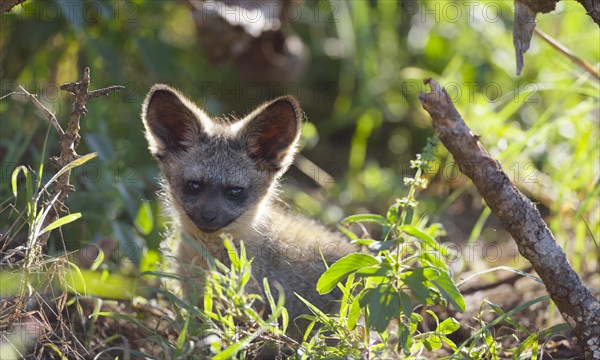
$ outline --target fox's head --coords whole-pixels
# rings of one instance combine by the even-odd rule
[[[297,101],[289,96],[279,98],[260,106],[244,118],[233,122],[214,120],[185,97],[167,85],[156,84],[152,87],[143,104],[142,116],[151,153],[158,160],[168,198],[178,210],[184,213],[194,225],[204,233],[211,233],[225,228],[238,220],[247,225],[252,225],[260,206],[266,201],[276,185],[278,179],[286,170],[292,161],[300,132],[303,114]]]

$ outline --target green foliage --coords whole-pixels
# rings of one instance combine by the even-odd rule
[[[267,342],[276,342],[282,344],[295,342],[284,335],[289,323],[287,312],[284,306],[284,298],[282,289],[278,288],[279,295],[276,302],[267,280],[263,280],[264,294],[256,292],[256,279],[251,279],[251,260],[247,259],[244,245],[241,241],[238,251],[229,238],[224,238],[224,244],[228,251],[230,266],[226,265],[211,257],[209,269],[189,269],[201,287],[193,287],[183,299],[171,290],[159,289],[159,293],[169,300],[176,313],[165,329],[150,330],[140,319],[113,313],[100,313],[100,315],[120,318],[145,329],[145,333],[152,336],[160,345],[159,358],[228,359],[238,357],[244,357],[260,352]],[[167,273],[149,272],[145,274],[167,280],[173,278],[179,281],[187,281],[178,275]],[[178,334],[176,338],[169,339],[160,334],[170,328],[175,328]],[[269,316],[263,316],[264,306],[269,306]],[[198,244],[190,243],[193,247]]]
[[[11,178],[11,182],[12,192],[15,199],[15,204],[19,192],[18,181],[19,175],[22,173],[25,179],[26,196],[25,200],[26,206],[26,213],[27,237],[25,261],[23,268],[25,274],[33,270],[34,263],[41,258],[41,244],[38,243],[39,238],[44,234],[71,222],[81,217],[80,213],[70,214],[55,220],[51,223],[45,226],[47,215],[57,204],[58,193],[51,199],[46,199],[49,193],[48,190],[62,174],[84,164],[96,155],[93,153],[81,157],[64,166],[48,181],[42,185],[42,176],[43,166],[40,166],[40,173],[36,174],[23,165],[16,168],[13,172]],[[27,276],[22,283],[22,294],[24,294],[28,285]],[[34,184],[33,181],[36,175],[38,180]]]
[[[427,226],[426,222],[415,216],[417,203],[416,198],[417,188],[426,188],[427,182],[421,175],[429,170],[431,162],[435,161],[434,151],[438,140],[432,138],[424,151],[411,165],[416,175],[403,179],[409,189],[407,195],[397,200],[388,210],[385,216],[368,214],[350,216],[342,222],[347,225],[359,222],[376,224],[383,229],[380,239],[360,239],[353,235],[355,243],[366,245],[373,255],[360,253],[348,255],[335,263],[322,275],[317,284],[317,290],[323,294],[338,286],[344,294],[339,313],[335,315],[326,315],[311,306],[314,313],[313,322],[323,324],[323,330],[319,330],[307,348],[307,356],[311,357],[355,355],[359,356],[365,352],[375,357],[412,357],[424,350],[433,351],[441,347],[443,343],[456,351],[456,344],[446,336],[459,328],[458,322],[451,317],[441,322],[431,310],[424,311],[436,322],[435,331],[421,331],[418,326],[424,321],[423,310],[435,304],[451,305],[460,312],[465,312],[465,302],[451,277],[444,260],[445,253],[434,238],[441,233],[439,225]],[[330,330],[333,334],[328,336],[339,341],[341,345],[331,348],[326,345],[325,336]]]
[[[498,359],[503,358],[499,353],[512,353],[512,359],[521,359],[523,358],[532,359],[536,358],[540,351],[538,347],[539,340],[548,338],[546,342],[554,336],[571,328],[567,323],[558,324],[543,330],[537,331],[531,331],[525,327],[521,326],[517,321],[513,320],[514,315],[532,306],[541,302],[548,301],[549,295],[545,295],[524,303],[507,312],[505,312],[497,305],[485,300],[480,309],[478,319],[480,328],[473,331],[471,336],[457,348],[455,348],[454,358],[482,359]],[[504,348],[501,344],[502,339],[511,337],[517,339],[516,334],[510,333],[508,335],[498,336],[494,334],[494,327],[505,321],[509,326],[508,328],[524,337],[518,346],[513,349]],[[490,321],[483,320],[487,312],[498,316]],[[492,310],[484,310],[489,306]]]
[[[211,114],[247,111],[259,102],[295,88],[308,117],[302,153],[316,165],[311,169],[318,181],[326,179],[327,186],[317,190],[304,184],[303,175],[291,174],[284,195],[302,210],[334,224],[344,219],[340,230],[371,253],[335,264],[318,285],[321,292],[338,285],[345,293],[337,315],[313,313],[314,326],[296,356],[310,358],[310,354],[363,357],[360,349],[374,353],[441,346],[454,350],[444,337],[420,332],[425,321],[435,321],[440,334],[453,327],[451,317],[439,322],[425,309],[435,302],[461,309],[463,305],[444,260],[455,254],[436,245],[442,228],[428,224],[425,217],[461,228],[470,244],[504,243],[506,237],[464,178],[452,171],[453,163],[442,148],[438,166],[411,179],[429,178],[432,190],[419,194],[420,209],[407,197],[387,207],[403,183],[406,167],[432,131],[417,99],[423,77],[433,76],[448,89],[462,115],[490,153],[497,157],[515,184],[537,203],[577,272],[595,279],[600,234],[598,160],[600,134],[597,122],[598,82],[535,36],[521,77],[514,75],[511,2],[483,2],[468,11],[468,5],[445,1],[307,1],[299,6],[301,16],[285,30],[296,33],[309,51],[305,72],[297,82],[276,84],[244,81],[233,62],[214,66],[198,48],[192,16],[184,2],[87,0],[75,6],[64,1],[29,0],[3,16],[0,37],[1,97],[19,84],[34,92],[49,109],[65,113],[71,99],[57,85],[77,79],[82,66],[91,66],[93,88],[120,83],[127,86],[127,91],[87,105],[88,115],[82,123],[80,153],[97,153],[98,157],[71,169],[76,190],[66,202],[73,214],[54,222],[47,256],[41,264],[31,260],[22,273],[0,272],[3,296],[24,293],[27,287],[41,290],[49,281],[37,273],[69,275],[59,288],[74,294],[128,299],[141,294],[153,302],[155,293],[140,292],[130,275],[145,271],[150,283],[168,276],[156,272],[165,220],[156,197],[157,167],[149,156],[139,117],[140,104],[151,83],[169,82],[201,102]],[[14,97],[1,100],[0,165],[0,230],[3,242],[20,241],[30,247],[48,227],[40,226],[47,210],[44,185],[52,183],[46,157],[57,152],[58,144],[46,119],[27,103]],[[595,64],[600,55],[597,27],[576,2],[562,1],[555,11],[537,18],[537,27],[553,36],[576,55]],[[481,333],[462,344],[455,357],[492,357],[509,350],[515,356],[532,357],[561,326],[553,327],[552,304],[538,332],[519,332],[521,344],[507,350],[493,330],[506,318],[488,304],[499,321],[480,321]],[[175,311],[171,324],[177,332],[176,341],[148,326],[148,337],[162,340],[167,355],[189,356],[191,342],[200,346],[208,320],[190,301],[184,303],[172,292],[158,291],[158,297],[168,299]],[[89,270],[69,266],[52,270],[61,256],[108,238],[118,243],[114,252],[99,251]],[[223,350],[243,356],[243,347],[262,338],[236,337],[225,332],[235,328],[226,314],[223,323],[209,325],[218,330],[213,355]],[[290,323],[278,301],[263,298],[283,330]],[[231,299],[225,291],[205,300],[208,309]],[[476,258],[458,271],[487,268],[487,264]],[[352,233],[358,221],[373,233],[371,237]],[[235,269],[237,276],[227,281],[242,289],[241,267]],[[522,266],[521,256],[501,260],[514,268]],[[260,302],[239,294],[237,304]],[[339,349],[323,341],[329,337],[341,340]],[[448,15],[458,8],[464,16],[454,20]],[[456,214],[472,196],[472,207]],[[68,353],[48,342],[54,354]],[[462,246],[459,237],[452,233],[448,240]],[[246,88],[259,89],[257,97],[244,92]],[[398,308],[389,315],[372,310]],[[383,215],[354,215],[359,210]],[[132,315],[142,329],[145,320]],[[127,356],[143,357],[130,348]],[[41,255],[29,252],[28,260]],[[455,223],[449,213],[462,219]],[[214,93],[205,84],[218,87]],[[486,15],[498,15],[492,22]],[[68,225],[80,213],[82,218]]]
[[[479,3],[472,6],[446,1],[322,2],[310,1],[297,7],[299,17],[289,25],[311,52],[303,76],[293,83],[246,82],[231,62],[215,67],[197,47],[193,19],[184,3],[141,0],[133,2],[87,1],[74,7],[62,1],[29,0],[3,16],[0,34],[3,94],[18,83],[35,92],[52,111],[68,107],[69,95],[57,90],[59,83],[76,80],[82,63],[91,67],[93,83],[100,85],[124,84],[127,91],[88,105],[88,117],[82,124],[82,153],[97,152],[99,158],[81,169],[74,177],[81,191],[71,194],[67,204],[88,219],[78,224],[64,245],[72,251],[108,236],[117,239],[121,249],[143,248],[142,238],[150,249],[158,249],[164,220],[155,197],[157,168],[149,157],[139,117],[140,104],[151,83],[164,82],[173,84],[204,104],[210,113],[219,114],[234,110],[240,115],[261,101],[295,88],[308,117],[304,154],[331,177],[327,192],[298,195],[288,192],[301,208],[334,223],[361,207],[380,214],[401,185],[405,166],[432,133],[417,98],[423,77],[434,76],[448,89],[462,114],[490,152],[497,154],[516,183],[532,191],[531,196],[560,217],[551,217],[548,224],[572,256],[576,270],[589,269],[594,253],[586,250],[591,236],[599,233],[597,167],[589,155],[599,153],[599,134],[594,118],[599,84],[536,37],[528,54],[523,76],[515,76],[512,49],[512,11],[509,3]],[[35,134],[47,123],[32,107],[4,99],[0,104],[3,129],[0,139],[3,158],[1,192],[8,195],[11,181],[5,181],[17,165],[39,163],[43,138]],[[580,33],[597,37],[596,28],[577,3],[563,2],[554,13],[539,17],[537,27],[555,37],[580,57],[592,62],[600,56],[598,45],[582,46]],[[423,195],[428,214],[437,221],[458,196],[469,189],[448,176],[449,158],[438,171],[449,193]],[[148,235],[136,220],[145,201],[151,208],[155,226]],[[483,214],[478,228],[471,233],[473,242],[484,232],[488,241],[501,240],[502,234],[487,233]],[[63,245],[52,236],[49,250],[60,254]],[[132,250],[117,258],[139,263]],[[50,136],[47,153],[54,154],[58,143]],[[244,89],[259,89],[255,97]],[[14,220],[5,216],[2,227]]]

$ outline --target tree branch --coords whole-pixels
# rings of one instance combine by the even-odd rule
[[[586,10],[588,15],[592,18],[597,25],[600,26],[600,1],[596,0],[577,0]]]
[[[470,178],[489,207],[516,241],[520,253],[528,260],[543,281],[550,296],[557,306],[563,317],[571,326],[587,359],[600,359],[600,304],[571,267],[563,251],[556,242],[551,232],[542,219],[538,210],[510,181],[508,177],[503,171],[498,161],[489,155],[478,140],[478,136],[472,134],[452,103],[447,93],[433,79],[426,79],[425,83],[430,85],[431,93],[420,93],[419,98],[425,110],[430,114],[434,130],[439,133],[441,141],[453,156],[461,171]]]
[[[554,10],[559,0],[515,0],[514,26],[513,31],[513,41],[515,49],[517,66],[517,75],[520,75],[524,64],[524,54],[529,48],[531,40],[536,24],[536,17],[538,13],[547,13]],[[600,27],[600,0],[578,0],[587,11],[587,13]]]
[[[22,3],[27,0],[0,0],[0,13],[6,13],[11,11],[13,7],[14,7]]]
[[[89,92],[90,78],[90,69],[86,67],[83,73],[82,80],[75,83],[67,83],[60,86],[60,89],[71,93],[74,97],[73,105],[67,128],[61,135],[59,131],[60,145],[60,155],[50,159],[51,165],[58,171],[70,163],[81,157],[74,151],[78,145],[81,138],[79,134],[80,128],[80,120],[87,113],[86,104],[89,99],[107,94],[112,91],[125,89],[123,86],[113,86]],[[71,172],[70,170],[58,177],[50,197],[52,200],[55,196],[58,206],[53,208],[49,213],[44,222],[44,227],[50,224],[58,218],[64,207],[64,203],[67,198],[69,193],[73,191],[73,187],[69,182]],[[50,232],[46,232],[40,236],[38,245],[45,248]]]

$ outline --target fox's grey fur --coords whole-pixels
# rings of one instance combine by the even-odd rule
[[[291,319],[302,313],[310,314],[309,309],[294,295],[295,291],[318,307],[326,311],[331,310],[336,292],[321,297],[315,290],[316,282],[325,269],[320,253],[324,254],[329,264],[354,250],[341,236],[328,231],[323,226],[304,218],[289,214],[275,204],[279,179],[291,164],[299,137],[303,114],[297,101],[291,97],[282,97],[262,105],[242,119],[232,122],[213,120],[202,110],[169,86],[158,84],[152,87],[144,102],[142,116],[151,153],[157,159],[162,176],[163,189],[172,216],[174,231],[195,241],[211,255],[223,262],[228,262],[226,251],[222,251],[221,232],[227,233],[236,241],[243,240],[246,246],[248,257],[253,258],[252,267],[253,276],[260,284],[265,276],[272,285],[276,282],[282,285],[286,296],[285,303]],[[183,273],[193,265],[206,267],[206,260],[185,241],[179,241],[176,256],[182,263],[178,270]]]

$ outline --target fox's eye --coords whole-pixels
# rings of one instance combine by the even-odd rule
[[[227,190],[227,194],[229,198],[234,199],[240,199],[244,196],[245,192],[245,189],[238,187],[232,187]]]
[[[202,183],[199,181],[189,180],[187,183],[188,190],[192,192],[199,192],[202,188]]]

